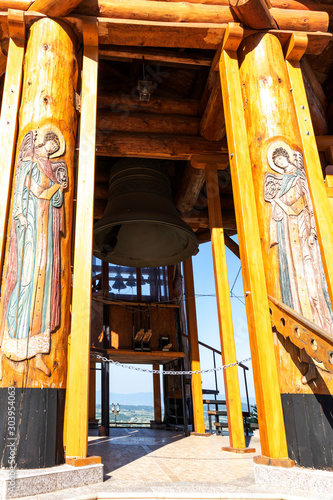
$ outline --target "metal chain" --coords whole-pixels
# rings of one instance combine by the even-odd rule
[[[166,375],[188,375],[206,373],[224,370],[224,369],[245,363],[246,362],[251,360],[251,357],[250,357],[239,362],[238,361],[231,363],[227,365],[223,365],[220,367],[212,368],[204,370],[186,371],[170,371],[172,370],[166,371],[162,370],[146,369],[138,367],[131,365],[123,364],[117,361],[112,360],[102,356],[102,355],[93,352],[92,356],[96,359],[102,362],[107,362],[114,365],[132,370],[138,371],[155,374]]]

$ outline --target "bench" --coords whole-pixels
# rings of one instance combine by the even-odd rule
[[[208,409],[207,411],[209,423],[209,432],[212,433],[212,417],[215,417],[213,424],[216,430],[216,432],[222,434],[222,428],[228,428],[228,422],[220,422],[219,419],[222,416],[227,416],[227,412],[225,408],[225,410],[218,410],[219,406],[226,406],[226,400],[203,400],[203,403],[208,405]],[[249,430],[255,429],[259,428],[257,423],[247,422],[247,420],[250,416],[250,414],[247,410],[242,412],[243,418],[244,429],[248,437],[249,433]],[[210,405],[215,405],[215,410],[210,410]]]

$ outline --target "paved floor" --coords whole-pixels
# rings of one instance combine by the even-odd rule
[[[183,434],[172,431],[144,429],[132,429],[112,428],[109,437],[102,438],[95,435],[89,437],[89,455],[101,455],[104,466],[105,479],[104,483],[25,498],[25,500],[40,499],[46,500],[71,499],[91,493],[113,492],[170,494],[175,493],[211,493],[219,494],[231,492],[252,494],[257,493],[287,495],[292,495],[298,498],[333,500],[333,495],[321,494],[325,492],[294,489],[281,484],[280,488],[255,484],[254,475],[253,454],[239,454],[221,451],[221,447],[230,445],[228,436],[218,436],[214,435],[209,437],[191,436],[185,438]],[[260,444],[258,436],[250,439],[250,446],[256,448],[256,453],[260,455]]]

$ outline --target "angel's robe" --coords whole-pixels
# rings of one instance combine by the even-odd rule
[[[327,331],[333,334],[333,315],[316,234],[316,227],[307,180],[304,172],[296,167],[290,172],[283,175],[281,187],[277,191],[275,196],[270,201],[272,205],[271,219],[270,246],[278,245],[279,270],[282,302]]]
[[[59,326],[60,316],[60,237],[61,209],[63,202],[63,192],[55,176],[49,159],[38,155],[36,150],[33,158],[25,158],[20,165],[15,187],[7,278],[5,282],[3,319],[6,318],[1,349],[9,358],[18,361],[31,358],[37,354],[49,354],[51,333]],[[23,215],[28,223],[25,229],[19,219],[18,215]]]

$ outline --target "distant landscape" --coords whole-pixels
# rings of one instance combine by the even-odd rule
[[[111,410],[111,404],[116,405],[118,402],[120,406],[120,411],[116,418],[117,424],[125,423],[128,425],[133,425],[138,424],[142,427],[140,424],[145,424],[149,427],[150,420],[154,420],[153,393],[132,393],[126,394],[112,393],[110,396],[110,424],[114,426],[115,418]],[[96,418],[101,420],[101,405],[100,401],[101,395],[101,391],[96,391]],[[242,398],[242,407],[243,411],[247,411],[247,407],[246,398]],[[208,430],[207,404],[205,407],[205,425]],[[249,398],[250,406],[255,405],[255,398]],[[226,397],[222,395],[217,398],[222,400]],[[205,395],[203,399],[208,399],[209,395]]]

